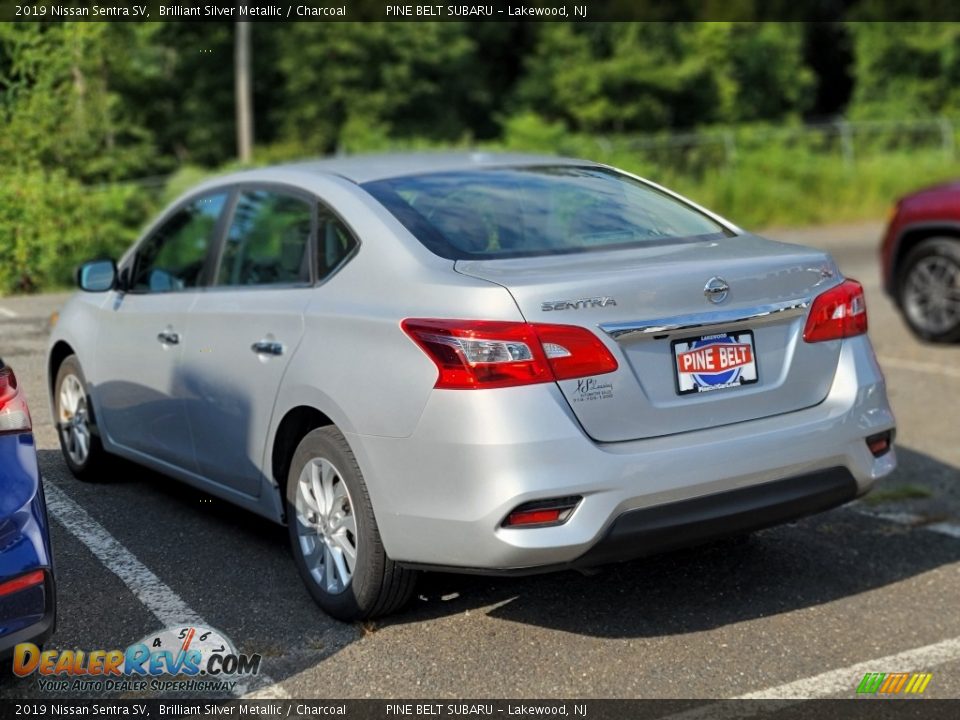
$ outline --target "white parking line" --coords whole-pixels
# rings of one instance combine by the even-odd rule
[[[753,699],[798,700],[844,694],[852,698],[858,684],[867,672],[913,672],[928,671],[933,667],[960,659],[960,637],[955,637],[943,641],[822,673],[818,675],[743,695],[735,699]]]
[[[663,720],[715,720],[752,717],[758,715],[769,716],[774,712],[806,700],[841,695],[853,699],[858,685],[867,672],[927,672],[937,666],[960,659],[960,636],[943,641],[836,669],[788,683],[730,698],[734,700],[765,700],[770,702],[753,704],[708,702],[693,709],[672,715]]]
[[[948,522],[936,522],[932,523],[924,516],[916,514],[903,512],[889,513],[875,513],[855,506],[854,511],[868,517],[881,519],[891,522],[937,533],[960,539],[960,524]]]
[[[19,316],[15,311],[8,309],[4,307],[0,307],[0,314],[8,318],[15,318]]]
[[[940,522],[925,526],[925,529],[952,537],[960,539],[960,525],[946,522]]]
[[[924,521],[924,517],[916,514],[903,512],[887,513],[874,513],[867,510],[857,509],[857,512],[868,517],[877,518],[898,524],[914,527],[922,526]]]
[[[884,356],[878,357],[881,367],[888,367],[898,369],[931,374],[960,379],[960,369],[943,364]]]
[[[57,522],[88,548],[95,557],[109,570],[116,575],[159,621],[165,627],[183,624],[209,626],[202,616],[187,605],[180,596],[164,583],[158,577],[96,521],[78,504],[52,483],[46,482],[44,486],[48,510]],[[252,686],[238,684],[233,693],[246,698],[271,699],[281,699],[290,696],[267,675],[261,673],[252,681]]]

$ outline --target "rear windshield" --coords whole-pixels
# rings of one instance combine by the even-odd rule
[[[366,183],[362,187],[387,208],[415,237],[436,254],[450,259],[477,259],[540,255],[620,248],[649,243],[730,235],[725,228],[701,212],[645,184],[609,169],[593,167],[562,166],[474,170],[400,177]]]

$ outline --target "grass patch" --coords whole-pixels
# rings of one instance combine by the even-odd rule
[[[867,495],[863,500],[867,505],[872,506],[893,502],[928,498],[932,496],[932,492],[928,489],[921,486],[910,484],[907,484],[874,491]]]

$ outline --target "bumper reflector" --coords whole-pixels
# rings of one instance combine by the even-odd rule
[[[45,580],[45,572],[42,570],[36,570],[0,584],[0,596],[4,596],[12,594],[28,588],[43,584]]]
[[[892,431],[887,431],[866,438],[867,445],[874,457],[880,457],[888,452],[892,446]]]
[[[570,517],[582,498],[578,496],[565,497],[526,503],[517,507],[506,517],[502,523],[504,527],[543,527],[563,524]]]

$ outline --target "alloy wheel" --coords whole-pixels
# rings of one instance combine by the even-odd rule
[[[298,541],[303,559],[313,579],[319,587],[332,594],[342,593],[350,584],[356,567],[358,547],[357,527],[350,493],[338,469],[326,458],[314,458],[305,465],[299,476],[295,504]]]
[[[87,406],[86,394],[80,381],[73,373],[64,377],[60,386],[59,397],[59,427],[64,447],[74,464],[81,466],[86,462],[90,452],[91,434]]]
[[[920,259],[910,270],[905,282],[903,300],[905,311],[917,326],[933,335],[950,331],[960,323],[960,266],[953,258],[942,255],[931,255]]]

